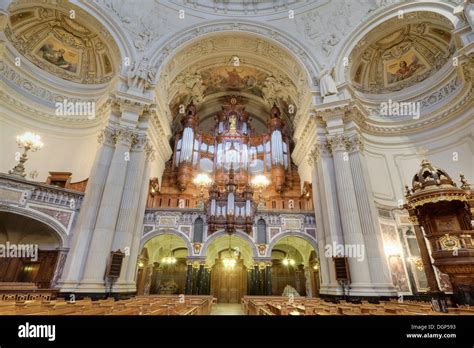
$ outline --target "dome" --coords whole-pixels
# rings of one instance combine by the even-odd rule
[[[432,75],[442,67],[452,55],[454,48],[451,31],[453,27],[445,18],[437,14],[426,12],[413,12],[405,15],[404,19],[392,18],[372,30],[362,39],[351,53],[349,61],[354,63],[350,72],[350,78],[354,87],[362,92],[376,94],[398,91],[422,81]]]
[[[5,31],[8,38],[15,48],[27,59],[41,69],[62,79],[85,84],[100,84],[108,82],[115,74],[116,67],[120,65],[112,53],[119,52],[109,34],[105,30],[96,20],[81,9],[64,4],[52,8],[41,6],[18,7],[11,9],[10,21]]]
[[[432,187],[437,188],[441,186],[446,186],[456,187],[456,185],[450,177],[445,170],[436,167],[432,165],[430,161],[424,159],[421,164],[421,167],[417,174],[413,177],[412,184],[412,189],[414,193],[421,190]]]

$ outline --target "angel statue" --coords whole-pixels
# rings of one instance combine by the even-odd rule
[[[128,72],[128,82],[129,88],[137,89],[138,90],[143,91],[149,88],[156,76],[156,68],[150,66],[148,57],[144,56],[138,64],[135,62],[133,63]]]
[[[334,81],[335,74],[335,70],[334,67],[331,69],[323,68],[323,69],[319,75],[319,82],[321,97],[325,98],[324,97],[332,95],[339,93],[338,92],[336,85]]]

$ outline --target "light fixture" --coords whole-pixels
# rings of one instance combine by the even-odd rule
[[[200,173],[193,179],[193,183],[200,188],[200,200],[197,207],[201,209],[204,208],[204,188],[210,186],[213,182],[211,177],[208,174],[204,173]]]
[[[231,235],[229,235],[229,241],[228,256],[226,256],[224,257],[222,262],[223,262],[224,267],[230,269],[235,267],[237,262],[236,257],[235,257],[231,247]]]
[[[251,185],[257,189],[258,189],[259,195],[259,199],[258,208],[260,209],[264,209],[265,207],[262,195],[263,189],[267,187],[270,183],[270,180],[264,175],[259,174],[261,175],[256,175],[251,181]]]
[[[24,149],[23,153],[18,160],[18,164],[11,170],[10,169],[9,174],[18,176],[22,177],[26,177],[25,169],[24,164],[27,160],[27,153],[30,149],[33,153],[34,152],[42,148],[43,144],[40,136],[31,132],[27,132],[23,134],[16,137],[16,141],[19,147]]]
[[[138,264],[139,269],[140,268],[143,268],[144,266],[144,264],[141,260]]]
[[[316,261],[314,265],[313,264],[313,268],[315,271],[319,270],[319,262]]]
[[[162,259],[162,263],[164,263],[166,265],[172,265],[176,263],[177,261],[178,260],[174,257],[172,256],[168,256],[163,258]]]
[[[172,238],[170,235],[170,242],[169,251],[169,255],[162,258],[162,263],[165,265],[172,265],[176,264],[177,260],[172,254]]]
[[[283,265],[286,266],[294,266],[296,263],[296,261],[290,257],[289,246],[287,248],[287,252],[285,257],[282,261]]]
[[[284,258],[282,262],[284,264],[282,265],[289,266],[294,266],[295,264],[296,263],[294,259],[290,258],[288,256]]]

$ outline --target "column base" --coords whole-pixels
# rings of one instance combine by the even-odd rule
[[[79,293],[93,293],[104,294],[110,292],[110,285],[106,287],[104,283],[104,281],[101,281],[93,279],[83,279],[77,287],[75,291]]]
[[[322,285],[319,290],[319,294],[322,295],[341,296],[343,296],[343,293],[341,287],[337,285],[332,285],[328,284],[330,285]]]
[[[113,284],[112,289],[112,293],[135,293],[137,292],[137,288],[135,282],[131,283],[125,282],[121,282],[123,283],[119,283]]]
[[[398,296],[398,293],[396,289],[393,285],[394,284],[372,284],[372,286],[374,293],[377,293],[377,296],[386,297],[394,297]]]
[[[67,280],[65,281],[60,281],[57,283],[59,288],[59,292],[62,293],[71,293],[75,292],[79,283],[78,281],[73,281]]]
[[[386,284],[359,283],[350,284],[348,289],[346,289],[346,293],[349,297],[353,296],[372,297],[396,297],[397,293],[392,285]]]

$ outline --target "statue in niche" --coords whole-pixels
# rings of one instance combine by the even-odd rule
[[[236,118],[235,116],[231,116],[229,119],[229,127],[230,133],[236,133],[237,128],[236,127]]]
[[[334,79],[335,73],[335,69],[333,68],[331,69],[323,69],[319,75],[319,81],[321,97],[325,98],[324,97],[337,94],[338,92]]]

